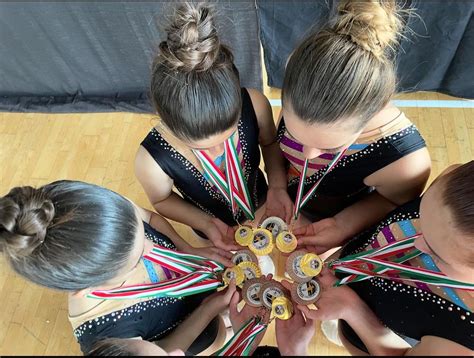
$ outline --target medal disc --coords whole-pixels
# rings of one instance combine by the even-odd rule
[[[232,256],[232,261],[234,265],[238,265],[243,262],[252,262],[258,265],[258,259],[255,254],[251,251],[246,249],[242,250],[240,250],[234,253],[233,258]]]
[[[254,230],[254,235],[252,240],[248,248],[255,254],[259,256],[269,255],[272,251],[274,246],[271,232],[265,229],[260,228]]]
[[[279,250],[284,253],[290,253],[294,251],[296,249],[297,245],[297,239],[293,234],[288,231],[284,231],[280,232],[276,239],[276,245]]]
[[[312,277],[317,276],[321,271],[323,267],[323,263],[319,256],[313,253],[306,253],[301,259],[301,269],[305,275]]]
[[[235,280],[235,284],[238,286],[242,284],[245,278],[245,276],[243,270],[238,266],[233,266],[235,267],[227,268],[224,272],[222,278],[224,282],[224,283],[228,285],[233,278]]]
[[[247,246],[250,244],[253,237],[253,230],[251,227],[247,226],[240,226],[236,231],[234,235],[235,239],[235,240],[239,245],[243,246]]]
[[[274,299],[278,297],[285,296],[286,290],[279,282],[272,280],[271,281],[264,283],[261,288],[260,293],[260,299],[264,307],[270,310],[272,309],[272,304]]]
[[[254,278],[246,281],[245,282],[242,289],[242,294],[244,301],[248,304],[253,307],[261,307],[263,304],[260,298],[260,291],[264,281],[258,278]]]
[[[320,295],[321,291],[320,286],[316,279],[311,279],[309,282],[295,283],[292,284],[291,293],[292,299],[299,304],[304,305],[309,305],[317,301]]]
[[[290,254],[287,260],[286,265],[286,271],[291,278],[296,282],[305,282],[309,281],[312,277],[305,274],[302,269],[301,265],[301,261],[304,255],[306,255],[308,252],[304,250],[297,250]]]
[[[273,316],[282,320],[287,320],[291,318],[293,314],[293,306],[291,302],[288,298],[284,296],[280,296],[280,297],[275,298],[272,303],[272,312]]]
[[[261,276],[261,272],[259,267],[255,263],[249,262],[243,262],[237,265],[242,269],[242,270],[244,274],[244,281],[256,278],[258,278]]]
[[[285,221],[278,217],[274,216],[265,219],[260,226],[265,229],[271,232],[272,235],[274,239],[283,231],[287,230],[288,228],[287,223],[286,225]]]

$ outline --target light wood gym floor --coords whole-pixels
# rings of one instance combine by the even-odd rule
[[[81,114],[52,114],[0,113],[0,196],[5,195],[11,187],[25,185],[39,186],[60,179],[72,179],[85,181],[104,186],[128,197],[140,205],[150,208],[148,201],[133,173],[133,159],[139,144],[154,123],[153,116],[128,113]],[[66,294],[42,288],[28,282],[12,273],[1,257],[0,267],[0,355],[77,355],[81,353],[75,341],[67,316]],[[402,108],[417,126],[426,139],[433,162],[431,181],[443,169],[450,164],[472,160],[474,151],[474,109]],[[311,344],[310,353],[317,355],[347,355],[346,350],[327,341],[319,329]],[[397,96],[401,99],[454,99],[437,93],[418,93]],[[274,330],[271,325],[262,344],[275,345]],[[184,237],[195,240],[183,225],[174,225]],[[279,99],[279,91],[266,88],[265,92],[270,98]],[[280,108],[274,108],[276,118]]]

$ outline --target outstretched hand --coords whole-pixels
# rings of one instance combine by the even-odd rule
[[[347,238],[340,224],[336,220],[335,218],[327,218],[295,229],[293,232],[297,238],[299,247],[304,247],[310,251],[321,254],[333,248],[341,246]]]

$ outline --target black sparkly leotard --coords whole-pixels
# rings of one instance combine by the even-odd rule
[[[231,206],[222,194],[207,180],[202,171],[176,150],[163,136],[160,132],[153,128],[141,144],[154,159],[161,168],[173,181],[176,188],[186,201],[231,226],[236,224],[232,214]],[[238,123],[238,139],[237,148],[253,205],[255,209],[261,206],[265,201],[267,186],[263,173],[259,168],[260,163],[259,136],[259,129],[257,120],[250,97],[246,89],[241,89],[242,105],[241,116]],[[244,221],[246,217],[239,208],[238,218],[239,222]]]
[[[364,184],[364,179],[380,169],[415,151],[425,147],[425,142],[416,128],[401,112],[398,117],[382,127],[373,135],[361,137],[353,144],[349,148],[335,167],[322,181],[316,192],[302,209],[302,213],[312,221],[316,221],[324,218],[333,216],[343,209],[364,198],[375,189]],[[287,162],[288,190],[290,196],[294,201],[299,181],[300,174],[304,161],[304,157],[302,152],[303,146],[299,143],[287,132],[284,120],[282,118],[278,130],[278,139],[282,150]],[[310,161],[305,182],[305,192],[323,175],[329,162],[334,158],[335,154],[325,153]]]
[[[387,327],[404,338],[411,338],[410,342],[417,342],[424,336],[436,336],[455,342],[470,349],[474,349],[474,315],[472,311],[474,304],[474,300],[467,291],[399,280],[395,281],[379,278],[374,278],[349,284],[352,289],[360,296]],[[341,257],[379,247],[383,245],[415,234],[421,231],[418,223],[420,198],[402,206],[391,213],[378,225],[357,236],[342,248]],[[439,271],[431,257],[425,253],[418,257],[408,261],[408,265]],[[367,351],[363,343],[347,323],[341,320],[343,334],[351,343],[360,349]]]
[[[117,300],[97,300],[97,305],[89,311],[79,316],[69,317],[71,323],[74,329],[74,333],[83,352],[88,353],[95,342],[105,338],[129,338],[140,337],[145,340],[153,341],[162,338],[168,334],[194,310],[209,293],[204,293],[181,298],[164,298]],[[143,281],[152,282],[157,282],[175,277],[173,273],[162,267],[142,257],[138,272]],[[196,353],[208,347],[214,341],[218,331],[218,320],[214,319],[193,344],[188,351]],[[148,224],[144,222],[146,238],[164,247],[175,249],[174,245],[169,238],[157,231]]]

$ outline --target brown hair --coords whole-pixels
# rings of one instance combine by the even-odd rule
[[[441,178],[443,185],[442,197],[444,204],[450,209],[455,226],[461,232],[474,238],[474,161],[470,161],[448,173]]]
[[[160,51],[153,63],[151,83],[151,93],[153,105],[164,123],[176,136],[182,139],[199,140],[226,131],[237,122],[241,107],[241,99],[239,75],[233,61],[233,56],[229,48],[220,42],[215,25],[211,8],[205,3],[192,4],[187,2],[177,7],[166,30],[168,38],[159,44]]]
[[[55,289],[74,291],[100,285],[115,277],[128,260],[134,245],[137,228],[137,217],[133,205],[120,195],[101,187],[77,181],[58,181],[36,189],[28,186],[14,188],[5,196],[0,198],[0,251],[4,252],[7,260],[15,271],[26,278],[38,284]]]
[[[390,58],[390,51],[396,43],[402,24],[400,13],[394,0],[343,0],[338,7],[338,16],[322,30],[307,37],[296,49],[291,56],[286,68],[282,92],[283,105],[289,107],[302,120],[310,124],[317,123],[332,123],[352,117],[357,117],[356,130],[363,128],[366,123],[388,103],[396,89],[396,78],[394,66]]]
[[[97,342],[93,345],[91,350],[87,354],[87,356],[137,356],[136,352],[132,351],[127,343],[127,339],[113,338],[107,338]]]

